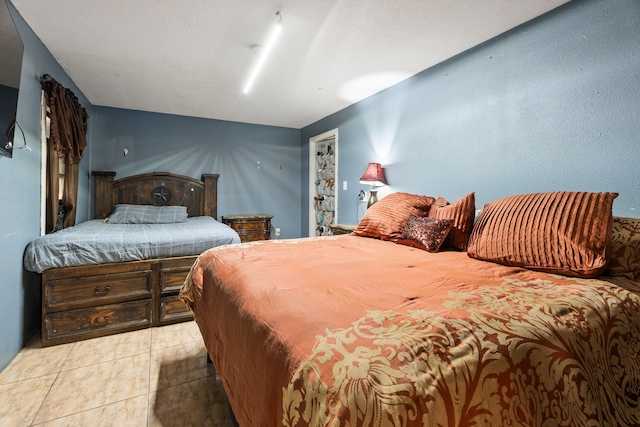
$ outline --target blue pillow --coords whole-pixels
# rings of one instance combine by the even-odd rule
[[[141,205],[117,204],[112,214],[107,218],[107,223],[114,224],[157,224],[185,222],[187,219],[187,210],[185,206],[163,206]]]

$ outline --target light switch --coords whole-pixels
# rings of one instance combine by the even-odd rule
[[[343,191],[346,191],[348,187],[346,179],[344,182],[343,180]]]

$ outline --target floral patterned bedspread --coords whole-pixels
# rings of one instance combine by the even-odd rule
[[[183,296],[193,309],[208,349],[223,380],[240,425],[276,426],[640,426],[640,284],[627,279],[589,280],[557,276],[473,260],[458,252],[428,254],[419,250],[365,238],[342,236],[331,238],[237,246],[228,250],[214,249],[201,257],[183,290]],[[322,261],[331,264],[330,273],[308,278]],[[383,254],[371,265],[371,253]],[[209,297],[205,289],[210,286],[217,288]],[[237,310],[239,321],[228,315]],[[265,378],[255,378],[262,370]]]

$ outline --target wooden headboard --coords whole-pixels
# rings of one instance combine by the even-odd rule
[[[113,210],[116,204],[127,204],[165,206],[187,206],[188,216],[210,216],[217,220],[217,186],[219,174],[203,174],[201,180],[165,172],[158,172],[136,175],[114,180],[116,173],[111,171],[93,171],[92,174],[95,180],[95,210],[94,214],[96,219],[106,218]]]

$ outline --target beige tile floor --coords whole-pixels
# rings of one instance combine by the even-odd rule
[[[206,354],[197,325],[192,321],[184,323],[126,333],[74,343],[42,348],[36,340],[20,352],[7,368],[0,373],[0,427],[40,426],[44,427],[97,425],[102,426],[204,426],[233,427],[229,414],[227,398],[213,366],[206,363]]]

